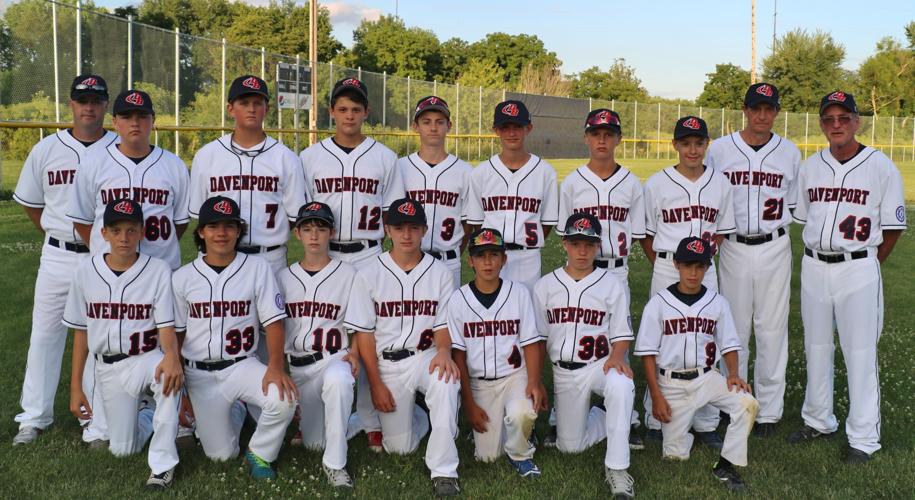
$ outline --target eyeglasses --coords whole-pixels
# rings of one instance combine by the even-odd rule
[[[843,126],[848,125],[852,120],[852,115],[847,115],[825,116],[825,115],[820,117],[820,120],[823,125],[833,126],[837,124]]]
[[[95,84],[91,85],[82,84],[78,84],[74,86],[74,90],[85,90],[89,89],[104,92],[108,89],[104,86]]]

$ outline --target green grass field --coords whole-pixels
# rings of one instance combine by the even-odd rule
[[[800,243],[799,227],[793,227],[795,270],[791,299],[790,348],[785,416],[776,437],[768,440],[750,437],[750,465],[743,473],[752,497],[775,498],[911,497],[915,488],[915,378],[910,364],[915,357],[915,311],[909,301],[915,294],[915,282],[910,278],[915,246],[910,234],[904,234],[890,260],[884,266],[886,317],[880,351],[883,448],[867,466],[851,467],[840,462],[845,445],[844,431],[838,439],[798,447],[786,444],[783,437],[801,425],[800,412],[805,382],[803,343],[798,291]],[[145,454],[118,460],[105,451],[87,450],[80,441],[76,422],[67,412],[70,361],[67,352],[56,407],[57,421],[34,446],[13,449],[10,442],[18,429],[12,418],[19,410],[19,398],[29,338],[32,298],[42,239],[14,202],[0,202],[0,253],[3,257],[0,284],[6,292],[0,303],[0,381],[6,389],[0,396],[0,475],[4,480],[2,498],[100,498],[140,496],[148,472]],[[519,479],[505,462],[486,464],[474,462],[472,444],[465,439],[466,425],[459,441],[461,486],[467,498],[599,498],[609,495],[603,480],[601,445],[577,456],[563,455],[553,449],[540,449],[535,457],[545,474],[538,480]],[[226,463],[210,463],[199,447],[182,451],[176,484],[168,494],[181,498],[298,497],[303,498],[334,497],[340,494],[326,487],[320,469],[320,453],[285,446],[278,460],[279,478],[276,482],[254,483],[245,472],[240,458]],[[639,498],[712,498],[728,496],[709,474],[716,455],[697,444],[688,463],[661,461],[659,444],[649,443],[645,451],[633,452],[631,471]],[[431,488],[421,452],[404,458],[367,452],[363,435],[350,441],[349,468],[356,482],[354,496],[362,498],[430,497]],[[630,274],[635,327],[647,298],[650,266],[636,246]],[[836,413],[842,423],[849,407],[842,354],[836,356]],[[550,271],[563,263],[557,238],[549,238],[543,258],[543,271]],[[623,162],[644,178],[666,162],[628,160]],[[561,176],[579,164],[581,160],[552,160]],[[914,164],[902,166],[908,184],[907,198],[912,201]],[[9,174],[10,163],[4,162],[4,189],[13,187],[16,175]],[[190,237],[181,242],[186,261],[194,255]],[[636,362],[638,402],[645,387]],[[542,435],[546,430],[544,417],[536,430]],[[301,252],[295,247],[289,257],[294,258]]]

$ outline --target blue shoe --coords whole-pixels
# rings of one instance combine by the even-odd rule
[[[249,450],[245,451],[245,462],[249,465],[251,476],[255,479],[276,479],[276,474],[270,463],[266,461]]]
[[[521,477],[539,477],[541,474],[541,469],[530,459],[518,461],[509,458],[508,460]]]
[[[648,429],[645,434],[645,441],[662,442],[663,440],[663,435],[661,429]]]

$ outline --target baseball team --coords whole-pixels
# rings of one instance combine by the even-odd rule
[[[534,125],[523,101],[509,100],[495,106],[493,126],[501,151],[475,167],[446,151],[451,111],[443,98],[428,95],[415,104],[412,127],[419,137],[419,150],[403,158],[362,132],[369,109],[369,89],[356,77],[339,80],[329,95],[334,134],[297,154],[263,131],[270,100],[267,83],[247,74],[232,81],[226,109],[235,129],[199,149],[189,170],[177,155],[149,143],[156,116],[150,95],[126,89],[111,101],[113,133],[103,128],[110,90],[99,75],[80,75],[71,86],[72,126],[37,142],[25,163],[13,196],[45,238],[35,288],[31,335],[14,446],[33,444],[51,423],[68,329],[74,330],[70,411],[81,423],[83,441],[119,456],[140,453],[148,442],[149,489],[173,485],[180,442],[198,443],[211,460],[229,460],[241,454],[253,478],[271,478],[289,425],[295,426],[290,444],[323,451],[323,471],[333,487],[353,488],[347,466],[348,440],[362,431],[376,453],[409,454],[428,436],[425,457],[435,496],[458,496],[458,416],[462,410],[479,461],[492,462],[503,455],[522,478],[542,475],[533,458],[538,445],[576,454],[606,439],[603,473],[613,498],[634,498],[629,451],[644,449],[644,438],[662,442],[663,458],[688,460],[694,440],[720,451],[712,476],[731,491],[747,488],[737,469],[747,467],[748,436],[771,438],[784,414],[792,256],[788,227],[802,223],[801,303],[807,376],[802,428],[788,434],[787,442],[799,444],[838,435],[834,408],[834,330],[847,366],[850,407],[845,426],[847,463],[866,463],[880,447],[880,386],[876,352],[883,324],[882,265],[907,225],[901,173],[886,155],[856,141],[860,120],[853,95],[838,90],[823,96],[818,119],[829,146],[804,160],[795,144],[771,131],[780,109],[778,89],[766,82],[749,86],[743,102],[746,127],[711,142],[705,121],[692,115],[676,120],[672,143],[679,161],[642,182],[614,158],[623,134],[619,114],[597,108],[584,117],[583,137],[590,159],[559,183],[553,166],[524,147]],[[636,240],[652,265],[650,295],[635,332],[630,315],[629,256]],[[560,237],[566,263],[542,276],[541,249],[553,229]],[[641,358],[644,371],[644,419],[639,419],[630,353]],[[178,243],[191,221],[197,257],[183,266]],[[538,438],[533,431],[539,412],[549,410],[549,433]],[[302,260],[287,263],[289,244],[302,245]],[[475,278],[461,286],[462,253]],[[544,388],[545,364],[551,364],[553,395]],[[755,352],[752,387],[748,381],[751,335]],[[254,432],[242,451],[239,437],[245,425]]]

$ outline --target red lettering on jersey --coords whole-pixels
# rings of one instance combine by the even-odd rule
[[[307,317],[313,317],[334,320],[338,319],[338,316],[341,306],[336,304],[330,303],[310,301],[303,301],[299,302],[286,302],[286,310],[287,314],[290,318]]]
[[[433,189],[423,189],[421,190],[414,190],[406,192],[408,197],[424,205],[435,205],[451,207],[456,207],[459,196],[458,193]]]
[[[92,319],[131,320],[146,320],[150,319],[150,313],[152,308],[152,304],[129,304],[110,302],[89,302],[87,305],[87,317]]]
[[[717,321],[713,319],[700,317],[686,317],[682,318],[668,319],[664,321],[664,335],[687,334],[692,334],[696,333],[708,335],[714,335],[717,327]]]
[[[141,204],[167,206],[170,191],[165,189],[150,188],[142,187],[135,187],[133,188],[104,188],[100,192],[102,203],[106,205],[111,201],[123,198],[129,198]]]
[[[62,170],[48,171],[48,185],[51,186],[72,184],[75,178],[76,170],[74,169],[69,169],[67,170]]]
[[[664,223],[671,223],[688,222],[692,220],[697,219],[712,223],[716,222],[719,210],[715,208],[698,205],[690,205],[692,206],[667,209],[662,209],[662,219]]]
[[[193,302],[189,304],[189,316],[192,318],[207,318],[230,317],[244,317],[250,314],[251,300],[238,300],[235,301]]]
[[[279,177],[275,176],[247,175],[225,175],[223,176],[216,176],[209,179],[211,193],[221,192],[238,191],[273,192],[278,192]]]
[[[513,320],[500,320],[472,322],[464,322],[463,335],[466,338],[474,338],[498,336],[512,336],[517,335],[520,331],[520,319]]]
[[[773,188],[781,188],[783,180],[783,174],[773,173],[758,171],[753,171],[751,176],[751,171],[729,171],[725,173],[733,185],[744,185],[761,186]]]
[[[572,323],[581,323],[596,326],[601,326],[606,315],[606,311],[601,311],[576,307],[561,307],[547,310],[547,319],[549,324]]]
[[[347,177],[338,177],[316,178],[314,181],[317,192],[323,193],[357,192],[367,194],[378,194],[379,180],[349,176]]]
[[[377,316],[382,317],[428,316],[436,316],[437,312],[438,300],[405,300],[399,301],[375,302],[374,307]]]
[[[485,211],[513,211],[518,210],[530,213],[539,213],[540,206],[542,202],[540,199],[530,197],[512,196],[506,196],[501,195],[481,198],[483,209]]]
[[[863,205],[867,205],[867,198],[870,193],[869,191],[855,188],[823,187],[816,187],[807,189],[808,197],[810,202],[821,202],[825,203],[838,202],[842,202]]]
[[[595,216],[602,221],[607,221],[624,222],[628,219],[629,209],[628,207],[621,207],[609,205],[599,205],[595,206],[576,208],[572,211],[575,213],[588,213]]]

